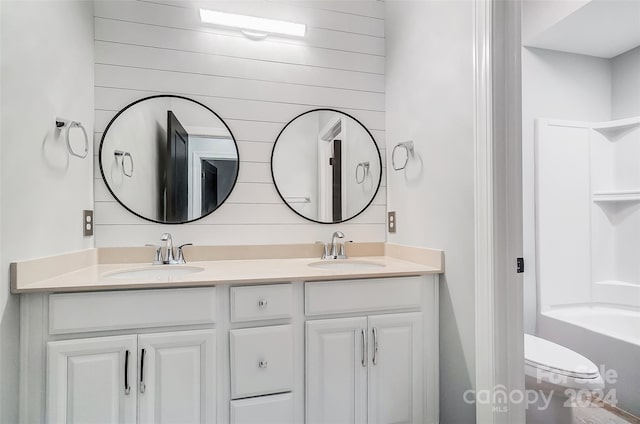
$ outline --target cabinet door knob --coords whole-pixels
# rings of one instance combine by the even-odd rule
[[[258,304],[259,308],[263,309],[266,308],[267,304],[267,300],[265,299],[259,299]]]
[[[268,365],[268,362],[265,360],[260,360],[258,363],[259,368],[266,369]]]

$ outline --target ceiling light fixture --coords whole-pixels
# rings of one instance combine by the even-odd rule
[[[263,38],[270,34],[276,34],[301,37],[304,37],[306,32],[306,25],[302,24],[251,16],[235,14],[204,9],[199,9],[201,21],[205,23],[227,27],[240,29],[243,33],[251,38]]]

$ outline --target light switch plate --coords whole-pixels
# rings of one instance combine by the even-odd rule
[[[388,214],[388,222],[387,220],[388,228],[388,232],[391,233],[395,233],[397,224],[396,219],[396,212],[394,211],[389,211]]]
[[[93,228],[94,228],[93,210],[84,210],[83,213],[83,235],[86,237],[93,236],[94,232]]]

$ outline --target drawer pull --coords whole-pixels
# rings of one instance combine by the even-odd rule
[[[261,309],[263,309],[267,307],[267,303],[268,303],[266,299],[259,299],[258,303],[258,307]]]
[[[268,361],[264,360],[262,360],[258,362],[258,364],[259,368],[264,369],[266,369],[268,365]]]

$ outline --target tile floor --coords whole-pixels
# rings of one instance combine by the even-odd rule
[[[576,408],[574,411],[574,415],[573,424],[640,424],[640,419],[601,404],[596,401],[593,402],[591,407],[581,408]]]

